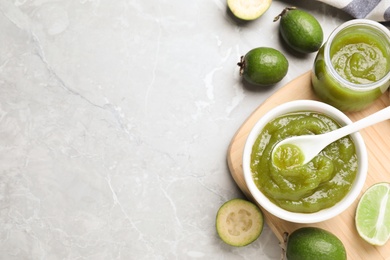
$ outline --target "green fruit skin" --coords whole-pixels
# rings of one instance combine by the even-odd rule
[[[245,66],[244,67],[243,77],[249,82],[253,84],[264,85],[269,85],[274,84],[282,80],[287,73],[289,64],[285,56],[279,51],[275,49],[266,47],[261,47],[250,50],[245,56],[244,59]]]
[[[282,15],[279,28],[282,37],[289,46],[295,50],[302,53],[309,53],[313,52],[318,51],[322,44],[323,40],[323,31],[321,26],[317,20],[310,14],[304,11],[300,10],[289,10],[283,15]]]
[[[220,208],[220,209],[217,214],[216,219],[216,229],[218,234],[222,240],[223,241],[228,244],[232,246],[241,247],[246,246],[250,244],[256,240],[261,235],[263,228],[263,215],[261,211],[256,205],[249,201],[242,199],[232,199],[232,200],[225,202]],[[252,209],[258,213],[259,218],[261,222],[261,227],[260,225],[257,231],[259,232],[253,232],[244,239],[240,241],[232,241],[229,237],[225,237],[221,231],[219,230],[226,228],[223,222],[227,220],[225,220],[220,218],[220,212],[223,207],[229,204],[234,204],[237,206],[241,205],[244,209],[244,205],[247,207],[251,207]]]
[[[343,260],[347,259],[346,251],[344,246],[340,240],[336,236],[329,232],[325,230],[319,228],[311,227],[305,227],[296,230],[289,235],[287,243],[286,255],[288,260]]]

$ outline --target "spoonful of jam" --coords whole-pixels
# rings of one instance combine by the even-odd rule
[[[292,165],[303,165],[311,161],[316,156],[326,147],[338,139],[385,120],[390,119],[390,107],[387,107],[362,119],[333,131],[324,134],[314,135],[305,135],[289,137],[276,144],[272,152],[272,160],[277,163],[287,154],[289,158],[293,157],[295,161]]]

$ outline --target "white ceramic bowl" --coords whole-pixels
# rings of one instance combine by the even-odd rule
[[[253,198],[261,205],[261,207],[277,217],[291,222],[300,223],[314,223],[324,221],[333,217],[341,213],[345,210],[355,201],[363,187],[367,175],[368,161],[366,146],[359,132],[351,135],[353,141],[355,145],[358,161],[358,171],[354,182],[350,190],[342,200],[331,207],[314,213],[299,213],[291,212],[281,208],[269,200],[257,187],[253,179],[252,172],[250,166],[251,155],[253,144],[264,127],[268,122],[277,117],[288,113],[302,111],[312,111],[322,113],[334,119],[342,126],[352,122],[344,113],[330,105],[321,102],[308,100],[298,100],[285,103],[274,108],[261,117],[250,132],[246,141],[243,154],[243,169],[245,181]]]

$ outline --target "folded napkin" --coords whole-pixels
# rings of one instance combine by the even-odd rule
[[[390,21],[390,0],[318,0],[342,10],[349,14],[355,18],[364,18],[374,20],[380,22]]]

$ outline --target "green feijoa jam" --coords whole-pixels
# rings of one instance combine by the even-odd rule
[[[260,85],[269,85],[274,84],[282,80],[287,73],[289,65],[288,61],[284,55],[279,51],[273,48],[265,47],[259,47],[251,50],[244,56],[241,57],[241,61],[237,64],[240,68],[240,73],[244,78],[244,79],[253,84]]]
[[[284,169],[293,168],[300,165],[304,162],[305,157],[304,155],[298,146],[291,144],[286,143],[288,144],[283,144],[279,146],[279,147],[275,149],[273,159],[273,163],[279,168]]]
[[[288,211],[303,213],[313,213],[332,206],[343,199],[350,190],[356,177],[358,166],[358,161],[354,143],[350,136],[344,137],[332,143],[324,149],[311,161],[302,165],[301,152],[290,146],[272,159],[272,152],[275,145],[288,137],[312,134],[316,135],[326,133],[337,129],[341,126],[333,119],[321,113],[309,111],[303,111],[282,115],[270,121],[262,130],[258,136],[252,148],[251,157],[251,169],[255,183],[258,189],[275,204]]]
[[[368,33],[364,30],[360,30],[356,29],[353,34],[346,34],[336,38],[332,43],[330,51],[331,61],[334,68],[339,75],[350,82],[357,84],[367,84],[376,82],[385,76],[390,69],[390,58],[386,56],[388,46],[385,45],[372,34]]]
[[[307,12],[292,7],[290,8],[285,8],[279,16],[275,17],[274,21],[280,20],[279,29],[282,37],[287,44],[293,49],[299,52],[304,53],[309,53],[313,52],[318,51],[322,44],[323,40],[323,32],[322,28],[320,24],[314,16]]]

